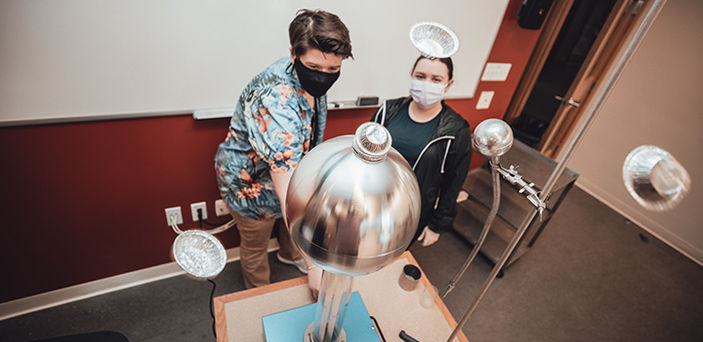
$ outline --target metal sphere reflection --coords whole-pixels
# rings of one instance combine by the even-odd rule
[[[176,262],[188,275],[201,280],[215,278],[224,268],[227,261],[226,251],[220,241],[211,234],[200,230],[189,230],[179,234],[174,241],[172,248],[172,254]]]
[[[311,150],[303,159],[295,170],[288,188],[286,200],[286,216],[292,239],[304,254],[318,266],[329,272],[352,276],[361,275],[378,270],[404,252],[417,229],[420,210],[420,193],[413,171],[401,155],[390,147],[390,135],[384,127],[375,123],[366,123],[359,127],[356,136],[348,135],[328,140]]]
[[[439,23],[433,22],[420,22],[413,25],[410,30],[410,39],[414,46],[420,51],[423,56],[430,58],[446,58],[456,53],[459,47],[459,40],[455,33],[447,27]]]
[[[472,140],[472,145],[475,150],[487,157],[498,157],[509,151],[513,143],[513,132],[509,125],[503,121],[498,119],[488,119],[483,121],[475,128]]]
[[[644,145],[636,148],[627,156],[623,166],[623,181],[628,192],[640,205],[649,210],[658,211],[663,211],[671,209],[681,202],[689,190],[691,181],[687,171],[670,153],[656,146]]]

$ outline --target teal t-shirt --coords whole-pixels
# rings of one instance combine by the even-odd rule
[[[392,138],[392,146],[404,157],[411,167],[415,164],[422,150],[439,123],[439,114],[433,119],[424,123],[418,123],[412,120],[409,116],[409,105],[405,105],[393,119],[388,123],[387,128],[391,134]]]

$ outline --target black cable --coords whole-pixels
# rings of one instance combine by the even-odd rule
[[[203,216],[202,209],[198,208],[200,209],[197,209],[198,218],[199,224],[200,229],[202,230],[203,226]]]
[[[370,317],[374,324],[383,342],[386,342],[386,340],[383,334],[379,324],[374,316],[370,316]]]
[[[212,223],[206,220],[202,220],[201,222],[206,225],[212,227],[218,227],[223,225],[227,223],[228,222],[218,223]]]
[[[218,224],[208,222],[208,221],[203,219],[202,209],[198,208],[200,209],[197,209],[199,225],[201,230],[203,229],[203,224],[204,224],[211,227],[218,227],[223,225],[227,223],[227,222],[222,223]]]
[[[207,279],[213,286],[210,295],[210,312],[212,319],[212,328],[213,336],[217,339],[215,323],[214,308],[214,295],[216,287],[216,283],[212,280],[211,279]]]
[[[409,335],[403,330],[401,330],[399,334],[399,336],[403,341],[408,342],[419,342],[418,340]]]

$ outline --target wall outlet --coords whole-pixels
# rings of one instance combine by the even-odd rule
[[[181,209],[181,206],[166,208],[165,213],[167,221],[167,225],[169,225],[169,227],[172,223],[179,224],[183,224],[183,219]]]
[[[193,203],[189,206],[191,206],[191,210],[193,221],[193,222],[197,222],[199,221],[198,214],[198,209],[202,209],[202,218],[203,220],[207,219],[207,215],[206,202],[196,202],[198,203]]]
[[[476,109],[488,109],[490,106],[490,104],[495,93],[494,91],[482,91],[478,100],[476,104]]]
[[[226,203],[223,199],[219,199],[215,201],[215,210],[216,216],[225,216],[230,214],[229,209]]]

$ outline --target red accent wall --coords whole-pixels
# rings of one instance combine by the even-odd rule
[[[194,121],[191,116],[166,117],[0,128],[0,224],[2,231],[0,242],[0,266],[3,276],[0,285],[0,302],[11,300],[157,265],[171,261],[169,253],[175,234],[165,223],[164,207],[181,206],[187,227],[195,227],[190,220],[189,203],[207,201],[210,221],[225,222],[224,218],[214,217],[214,202],[218,197],[213,166],[213,157],[218,144],[225,137],[228,119]],[[496,91],[490,109],[476,111],[474,99],[447,101],[449,105],[464,116],[473,127],[486,118],[503,116],[540,32],[518,28],[516,15],[520,0],[511,0],[488,61],[513,63],[508,80],[504,82],[480,82],[475,98],[483,89]],[[353,133],[357,126],[370,118],[374,109],[343,109],[329,112],[326,137]],[[239,240],[236,231],[231,230],[218,235],[227,248],[238,246]],[[474,156],[472,165],[480,164],[480,158]]]
[[[493,81],[479,82],[473,99],[447,100],[446,103],[463,116],[469,123],[472,129],[482,121],[489,118],[503,118],[539,37],[541,30],[529,30],[519,27],[517,20],[517,13],[522,0],[510,0],[504,17],[489,55],[488,62],[505,63],[512,64],[507,80],[500,82]],[[344,109],[331,112],[328,117],[329,122],[326,134],[327,138],[343,134],[353,134],[356,127],[363,122],[368,120],[375,110],[369,109]],[[482,91],[495,91],[490,108],[481,110],[475,109],[477,99]],[[483,158],[475,152],[472,156],[472,168],[482,164]],[[460,68],[461,60],[454,60],[454,64]]]

